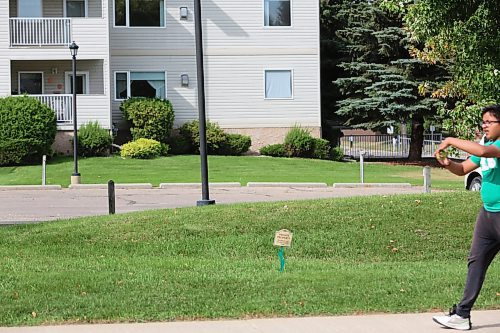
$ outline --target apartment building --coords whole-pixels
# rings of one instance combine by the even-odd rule
[[[76,85],[78,125],[97,120],[103,127],[111,129],[114,124],[120,131],[127,127],[118,105],[128,97],[144,96],[166,98],[172,102],[175,114],[175,127],[198,117],[193,1],[175,0],[0,0],[0,96],[28,93],[50,105],[57,114],[59,151],[70,151],[69,138],[72,134],[72,86],[71,57],[68,46],[74,40],[78,45]],[[303,0],[201,0],[205,69],[206,113],[209,120],[217,123],[228,132],[251,135],[254,150],[266,144],[281,142],[287,131],[295,125],[310,128],[313,135],[320,136],[319,15],[319,1]]]

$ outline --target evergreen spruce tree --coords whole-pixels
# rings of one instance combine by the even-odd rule
[[[411,124],[411,138],[410,151],[408,159],[412,161],[420,160],[423,146],[424,120],[436,116],[438,110],[442,105],[441,101],[426,96],[439,81],[444,79],[445,71],[437,65],[432,65],[412,58],[409,53],[410,40],[403,28],[402,18],[396,13],[385,11],[377,5],[378,1],[344,2],[336,16],[345,24],[344,28],[337,31],[337,35],[343,42],[350,55],[350,61],[341,63],[339,67],[343,69],[346,76],[333,81],[344,97],[338,103],[337,115],[345,119],[346,124],[353,127],[382,130],[388,126],[403,123]]]

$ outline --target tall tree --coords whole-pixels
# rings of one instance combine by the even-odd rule
[[[440,62],[446,65],[452,75],[451,79],[433,92],[435,97],[453,97],[457,103],[449,104],[444,113],[448,121],[448,128],[463,137],[470,138],[475,134],[470,126],[477,126],[480,117],[479,108],[475,106],[500,101],[500,0],[382,0],[382,6],[405,14],[405,21],[414,39],[422,43],[421,47],[412,50],[413,54],[420,59],[432,63]]]
[[[342,98],[340,91],[335,86],[334,81],[342,75],[343,70],[337,66],[350,58],[342,40],[336,35],[336,31],[343,28],[344,24],[337,15],[343,4],[347,0],[321,0],[320,46],[321,58],[321,107],[322,113],[321,117],[322,121],[323,137],[329,139],[333,144],[337,143],[340,136],[340,130],[345,120],[333,112],[338,108],[336,105],[337,101]]]
[[[339,107],[337,114],[345,118],[348,125],[362,128],[381,129],[400,122],[411,124],[411,139],[409,160],[420,160],[423,145],[424,119],[435,116],[442,103],[427,95],[422,87],[433,85],[446,73],[441,67],[411,58],[409,51],[410,41],[402,26],[402,16],[398,13],[390,12],[379,7],[377,1],[360,1],[354,3],[347,1],[337,13],[345,28],[337,30],[337,35],[343,42],[350,55],[350,61],[339,64],[349,76],[338,79],[334,82],[345,97],[337,103]]]

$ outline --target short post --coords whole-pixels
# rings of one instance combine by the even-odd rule
[[[362,150],[360,152],[360,176],[361,184],[365,183],[364,182],[364,158],[365,152],[366,151]]]
[[[110,215],[115,214],[115,185],[113,180],[109,180],[108,183],[108,199],[109,213]]]
[[[431,193],[431,169],[429,166],[425,166],[423,169],[424,183],[424,192],[427,193]]]
[[[45,186],[46,184],[46,155],[43,155],[42,158],[42,186]]]

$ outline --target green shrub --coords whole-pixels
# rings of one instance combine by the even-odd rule
[[[284,141],[284,145],[285,151],[287,156],[294,157],[311,157],[314,146],[314,139],[311,135],[309,131],[300,127],[296,126],[290,130],[285,137]]]
[[[330,150],[330,159],[334,161],[342,161],[344,156],[343,150],[339,147],[335,147]]]
[[[27,157],[34,147],[38,145],[37,143],[30,139],[8,139],[0,142],[0,166],[5,165],[19,164]]]
[[[157,141],[152,139],[140,138],[140,139],[133,141],[123,145],[120,154],[123,157],[129,158],[146,159],[155,158],[167,153],[168,151],[168,146]]]
[[[226,134],[226,141],[223,142],[221,148],[217,153],[223,155],[241,155],[249,150],[251,143],[251,139],[249,136],[238,134]]]
[[[174,155],[187,154],[192,154],[196,152],[196,148],[192,145],[190,140],[183,136],[179,135],[173,135],[175,136],[171,136],[168,140],[168,144],[170,148],[170,153]]]
[[[97,121],[93,122],[90,122],[80,127],[78,131],[78,152],[83,156],[100,156],[107,155],[109,152],[110,146],[113,140],[109,130],[102,128]]]
[[[329,141],[324,139],[318,138],[313,138],[313,143],[312,156],[313,158],[322,159],[329,159],[330,157],[330,150],[331,150]]]
[[[286,153],[285,148],[283,144],[272,144],[265,146],[260,149],[260,154],[268,156],[281,157],[285,157]]]
[[[174,119],[174,113],[170,101],[156,98],[132,98],[122,102],[119,108],[123,111],[125,119],[131,121],[131,133],[134,140],[141,138],[152,139],[166,144],[172,130]]]
[[[218,125],[218,124],[207,121],[206,126],[206,131],[207,153],[210,154],[217,154],[222,148],[227,140],[227,135]],[[188,122],[182,125],[179,130],[180,135],[184,137],[195,149],[195,153],[199,151],[200,140],[199,135],[199,123],[196,119],[195,121]]]
[[[57,128],[55,112],[50,108],[33,97],[25,96],[13,97],[0,98],[0,141],[2,144],[0,147],[0,154],[4,156],[10,152],[16,156],[9,158],[2,158],[3,162],[9,160],[8,164],[28,162],[44,155],[51,155],[52,151],[51,146],[55,139]]]

